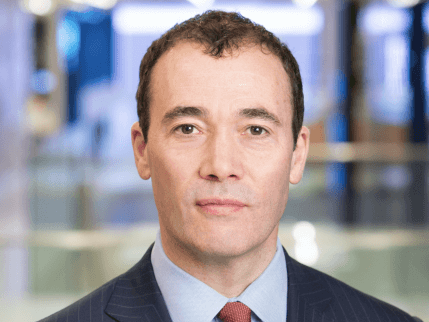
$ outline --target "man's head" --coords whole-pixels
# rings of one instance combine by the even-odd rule
[[[263,50],[277,56],[280,60],[289,78],[291,89],[285,87],[284,91],[291,91],[291,97],[293,109],[292,130],[295,144],[303,122],[304,108],[304,101],[301,78],[298,65],[294,57],[286,45],[262,26],[258,25],[234,12],[229,13],[220,11],[207,11],[205,14],[199,15],[173,27],[158,39],[152,43],[141,62],[140,69],[140,80],[137,93],[138,114],[140,126],[143,132],[145,142],[147,143],[151,117],[150,105],[151,101],[151,77],[153,69],[160,57],[178,43],[187,42],[194,42],[204,46],[204,53],[214,58],[220,58],[242,48],[253,46],[259,46]]]
[[[142,84],[148,76],[144,70],[150,70],[150,118],[151,125],[145,138],[144,131],[137,121],[132,128],[132,139],[137,169],[143,179],[152,178],[153,191],[159,217],[163,246],[168,256],[178,261],[190,254],[199,259],[232,258],[257,250],[275,249],[278,225],[288,199],[289,183],[298,183],[302,175],[308,150],[309,132],[305,126],[295,135],[292,129],[296,117],[301,128],[302,116],[297,117],[294,109],[293,88],[301,87],[301,83],[292,85],[291,78],[284,68],[284,62],[262,45],[235,41],[227,41],[230,47],[222,44],[221,49],[231,48],[218,57],[207,53],[208,47],[199,41],[190,41],[186,38],[172,45],[161,55],[152,53],[148,54],[158,57],[155,65],[149,69],[145,67],[145,57],[142,62],[140,93]],[[234,14],[218,13],[209,13],[211,27],[221,33],[228,21],[235,23]],[[206,199],[234,200],[242,203],[242,207],[206,205]],[[217,39],[224,42],[224,37],[209,34],[205,37]],[[299,78],[298,67],[293,57],[294,68]],[[201,24],[206,24],[206,20],[201,18]],[[139,111],[143,107],[139,100]],[[149,117],[147,113],[142,113],[143,117]],[[145,124],[145,118],[139,122]],[[193,23],[196,29],[199,24]]]

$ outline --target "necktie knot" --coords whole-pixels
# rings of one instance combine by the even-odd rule
[[[244,304],[240,302],[228,302],[222,309],[219,313],[218,316],[223,322],[250,322],[251,320],[251,311],[249,307],[248,307]]]

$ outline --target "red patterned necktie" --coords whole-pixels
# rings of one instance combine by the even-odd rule
[[[222,309],[219,313],[218,316],[223,322],[251,322],[251,311],[249,307],[248,307],[244,304],[240,302],[228,302]]]

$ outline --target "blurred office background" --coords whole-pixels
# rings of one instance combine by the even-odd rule
[[[130,125],[137,120],[135,94],[137,88],[139,63],[151,42],[175,24],[210,8],[238,11],[275,33],[288,45],[300,64],[305,94],[305,123],[311,130],[310,154],[303,181],[291,189],[288,204],[281,222],[280,238],[292,256],[353,286],[429,321],[429,170],[428,166],[429,68],[429,4],[416,0],[270,0],[191,1],[97,0],[0,0],[0,311],[5,321],[35,321],[63,308],[134,265],[154,239],[159,225],[150,181],[141,181],[135,168],[130,139]]]

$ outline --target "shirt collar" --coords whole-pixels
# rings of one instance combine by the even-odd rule
[[[166,255],[163,249],[159,230],[151,256],[155,277],[165,301],[173,322],[185,321],[190,322],[211,322],[227,302],[240,301],[246,305],[263,321],[284,322],[286,318],[287,288],[287,277],[285,257],[282,246],[279,239],[277,239],[277,249],[273,259],[263,273],[238,297],[229,299],[175,265]]]

